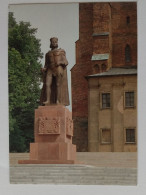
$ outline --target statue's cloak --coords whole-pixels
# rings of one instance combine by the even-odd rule
[[[45,102],[47,100],[46,87],[46,81],[47,71],[52,69],[52,67],[57,65],[64,64],[65,66],[63,70],[62,84],[61,87],[61,104],[67,106],[69,105],[69,98],[68,87],[67,70],[66,66],[68,65],[68,62],[65,55],[65,51],[62,49],[58,49],[54,52],[50,51],[46,54],[45,62],[45,66],[43,66],[47,69],[46,71],[43,75],[43,87],[41,92],[40,103],[42,106],[44,101]],[[56,104],[57,96],[56,78],[56,74],[55,76],[52,70],[52,79],[51,91],[50,104]]]

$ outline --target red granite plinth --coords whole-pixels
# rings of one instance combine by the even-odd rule
[[[59,105],[54,105],[50,106],[41,106],[37,109],[35,111],[35,127],[34,129],[35,143],[30,143],[30,159],[28,160],[19,160],[18,163],[21,164],[71,164],[75,163],[76,155],[76,146],[72,144],[73,128],[72,114],[65,106]]]

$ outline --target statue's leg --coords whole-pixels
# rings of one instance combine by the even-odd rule
[[[60,73],[56,78],[57,94],[57,102],[55,103],[60,104],[61,102],[61,88],[63,77]]]
[[[52,79],[52,74],[48,74],[46,77],[46,88],[47,100],[44,102],[42,103],[47,104],[49,105],[50,103],[51,89]]]

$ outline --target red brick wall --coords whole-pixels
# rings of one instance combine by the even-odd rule
[[[92,26],[93,16],[92,9],[93,11],[93,5],[90,3],[79,4],[79,39],[76,43],[76,63],[72,69],[71,71],[72,89],[72,109],[74,125],[74,131],[73,142],[77,147],[77,151],[87,151],[88,135],[87,136],[88,124],[88,117],[87,119],[88,113],[88,83],[84,76],[86,76],[92,73],[91,68],[92,46],[92,36],[93,30]]]
[[[87,110],[88,90],[88,85],[87,81],[84,77],[92,73],[90,63],[91,63],[92,51],[92,23],[93,17],[92,10],[93,8],[91,3],[86,3],[84,4],[80,4],[79,9],[79,19],[80,23],[79,32],[79,39],[76,43],[76,65],[73,67],[71,71],[72,75],[71,77],[72,81],[72,108],[73,116],[83,117],[87,117],[87,113],[88,109]]]
[[[110,18],[109,11],[110,13],[110,8],[108,3],[94,3],[93,6],[93,33],[105,32],[109,32],[110,28],[109,30],[109,22]]]
[[[126,66],[136,66],[137,64],[137,4],[133,2],[134,3],[111,3],[112,11],[112,46],[113,50],[112,55],[112,60],[113,58],[112,65],[113,67]],[[127,63],[125,61],[125,48],[127,44],[131,47],[131,62]],[[130,22],[128,25],[127,22],[127,17],[130,17]]]

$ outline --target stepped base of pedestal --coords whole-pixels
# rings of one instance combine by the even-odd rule
[[[68,143],[31,143],[30,146],[30,159],[28,160],[19,160],[18,163],[21,164],[74,164],[76,159],[76,146],[72,144]]]
[[[74,164],[77,163],[73,160],[19,160],[18,163],[21,164]]]

